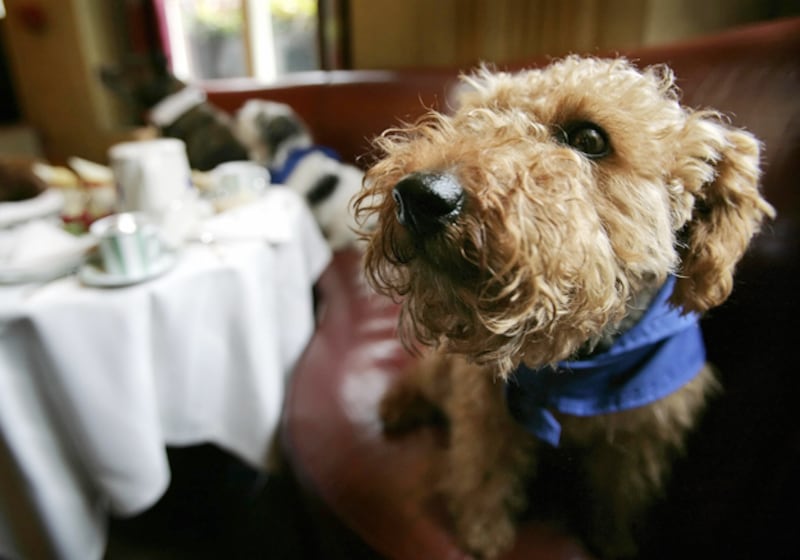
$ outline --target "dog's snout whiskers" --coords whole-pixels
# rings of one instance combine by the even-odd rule
[[[465,193],[456,178],[450,174],[442,173],[418,173],[407,174],[393,189],[392,194],[395,203],[398,222],[415,235],[422,235],[434,233],[458,217],[464,205]]]

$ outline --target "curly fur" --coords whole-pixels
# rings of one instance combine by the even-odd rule
[[[464,546],[479,556],[493,557],[513,541],[513,517],[521,511],[520,487],[535,470],[539,447],[506,417],[496,377],[504,378],[520,361],[533,368],[566,359],[613,336],[639,316],[634,312],[673,273],[679,279],[671,302],[687,311],[702,312],[723,302],[731,292],[734,268],[763,220],[775,213],[758,192],[759,142],[749,133],[733,128],[715,111],[695,111],[681,106],[672,73],[665,65],[639,70],[627,61],[570,56],[547,67],[513,74],[482,69],[464,78],[458,109],[451,115],[431,112],[416,123],[387,131],[375,141],[384,156],[369,171],[355,204],[359,220],[378,220],[378,230],[366,235],[366,277],[377,291],[402,300],[400,335],[409,347],[420,343],[436,348],[440,356],[424,363],[387,396],[382,407],[388,430],[414,408],[430,406],[443,410],[449,421],[451,441],[445,493],[456,521],[456,531]],[[716,383],[709,369],[682,390],[649,407],[601,417],[563,419],[566,447],[576,446],[588,460],[582,474],[598,504],[588,523],[588,542],[610,556],[631,554],[629,522],[660,489],[671,461]],[[391,190],[401,179],[416,171],[441,172],[455,176],[466,194],[463,211],[439,233],[422,238],[412,235],[397,219]],[[612,150],[604,158],[592,159],[557,140],[561,131],[577,122],[596,122],[606,131]],[[449,383],[425,381],[433,377],[450,377]],[[473,402],[468,406],[462,402],[466,393]],[[507,437],[498,437],[497,425]]]

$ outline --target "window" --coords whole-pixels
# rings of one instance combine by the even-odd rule
[[[167,50],[175,76],[188,81],[244,77],[249,76],[268,81],[293,72],[319,69],[318,0],[162,0],[161,6]]]

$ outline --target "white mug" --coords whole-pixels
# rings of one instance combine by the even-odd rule
[[[139,211],[148,215],[159,223],[173,205],[181,200],[191,186],[191,172],[184,142],[173,138],[159,138],[161,139],[127,142],[114,145],[109,150],[109,161],[116,183],[118,198],[118,211]]]
[[[134,280],[144,278],[156,268],[164,253],[165,248],[158,228],[146,215],[136,212],[125,212],[111,215],[96,221],[90,227],[90,233],[98,239],[98,246],[103,268],[109,274]]]
[[[255,162],[243,161],[232,161],[219,164],[210,172],[211,182],[210,198],[219,211],[252,201],[261,196],[270,184],[270,175],[266,167]]]

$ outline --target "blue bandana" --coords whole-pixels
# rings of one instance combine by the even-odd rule
[[[674,288],[675,278],[670,276],[637,324],[619,337],[609,350],[584,360],[559,362],[555,367],[532,369],[520,364],[506,382],[506,398],[510,413],[529,433],[554,446],[559,445],[561,426],[550,410],[577,416],[589,416],[626,410],[652,403],[676,391],[695,377],[701,370],[706,358],[705,349],[697,315],[693,313],[683,314],[668,302]]]
[[[314,152],[320,152],[331,159],[340,160],[339,156],[335,150],[324,146],[313,145],[313,146],[292,149],[289,153],[284,164],[280,167],[269,167],[271,182],[275,184],[283,184],[293,172],[300,161],[308,155]]]

